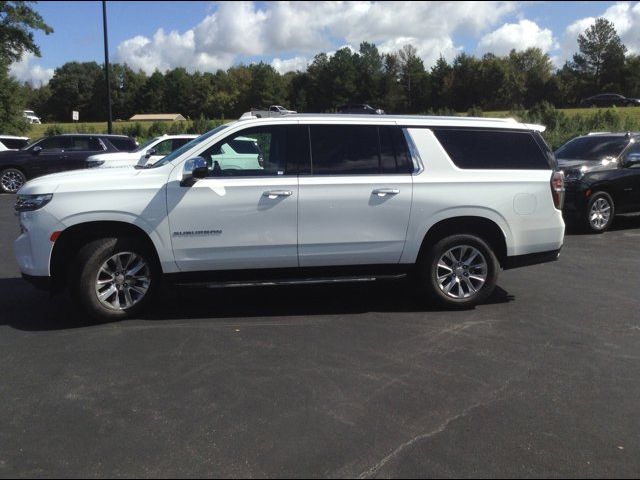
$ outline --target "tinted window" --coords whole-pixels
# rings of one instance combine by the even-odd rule
[[[6,139],[0,139],[1,142],[9,149],[20,149],[27,145],[28,141],[29,140],[15,139],[8,139],[4,138]]]
[[[71,147],[71,137],[59,137],[53,136],[55,137],[50,137],[45,139],[36,145],[40,147],[44,150],[53,150],[66,149]]]
[[[333,125],[313,125],[309,127],[310,132],[312,167],[312,174],[317,175],[376,174],[380,172],[380,161],[378,141],[378,132],[375,126]]]
[[[241,154],[259,154],[260,152],[257,142],[250,138],[236,138],[236,139],[229,141],[228,144],[236,153]]]
[[[413,165],[409,156],[408,147],[401,128],[395,127],[379,127],[381,166],[382,173],[388,174],[399,173],[411,173],[413,170]]]
[[[451,159],[458,168],[467,169],[548,169],[552,168],[531,132],[499,130],[461,129],[450,128],[433,128],[433,132]]]
[[[273,126],[257,127],[241,131],[217,143],[201,154],[206,160],[210,170],[210,176],[276,176],[291,173],[295,160],[291,146],[293,145],[295,127],[281,125]],[[243,144],[242,152],[238,152],[233,146],[237,147]]]
[[[117,150],[122,151],[133,151],[137,149],[137,145],[133,139],[126,137],[109,137],[108,140]]]
[[[176,150],[181,147],[187,143],[192,140],[189,138],[181,138],[179,139],[173,139],[172,150],[172,151]]]
[[[608,136],[595,135],[593,136],[579,137],[571,140],[563,145],[555,153],[557,159],[571,159],[593,161],[600,161],[608,157],[618,157],[630,141],[626,138],[621,136],[614,137]]]
[[[164,140],[155,145],[152,149],[155,150],[155,155],[160,155],[164,156],[169,154],[172,150],[172,140]]]
[[[102,151],[103,148],[98,139],[94,137],[72,137],[72,143],[68,150],[73,151]]]

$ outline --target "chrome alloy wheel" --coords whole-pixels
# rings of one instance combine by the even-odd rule
[[[5,192],[11,193],[15,193],[23,186],[25,182],[25,178],[23,174],[19,171],[15,169],[6,169],[2,174],[0,178],[0,184]]]
[[[601,197],[595,200],[592,205],[589,214],[589,221],[592,227],[597,230],[601,230],[606,227],[609,221],[611,214],[611,206],[606,198]]]
[[[148,265],[140,255],[130,252],[121,252],[109,258],[100,268],[96,277],[95,290],[98,299],[101,304],[109,309],[122,311],[130,308],[140,302],[146,295],[151,283],[151,272]]]
[[[478,293],[486,282],[488,273],[488,265],[485,258],[479,250],[469,245],[459,245],[450,249],[443,254],[438,261],[435,274],[439,288],[448,296],[455,299],[464,299],[472,297]]]

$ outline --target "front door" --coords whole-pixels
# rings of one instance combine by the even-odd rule
[[[194,271],[297,267],[298,185],[296,167],[296,125],[264,125],[235,132],[199,153],[209,164],[209,176],[189,186],[182,186],[179,179],[168,182],[167,199],[172,244],[177,265],[184,272]],[[242,153],[239,161],[219,162],[220,151],[231,152],[238,141],[256,146],[252,161],[247,161],[249,153]]]
[[[390,125],[309,125],[311,160],[310,175],[300,175],[299,228],[299,261],[301,267],[377,264],[397,264],[402,254],[408,225],[412,195],[412,173],[413,169],[401,129]]]

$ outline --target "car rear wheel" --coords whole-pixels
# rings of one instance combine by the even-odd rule
[[[493,291],[498,277],[499,266],[496,256],[490,247],[480,238],[474,235],[466,234],[457,234],[442,239],[432,246],[423,258],[418,266],[423,287],[429,296],[438,303],[449,308],[459,309],[470,308],[486,300]]]
[[[19,170],[15,168],[6,168],[0,172],[0,188],[3,193],[16,193],[26,182],[26,178],[24,174]]]
[[[609,194],[605,192],[595,192],[590,198],[588,203],[584,220],[585,224],[589,232],[596,233],[602,233],[609,229],[613,221],[615,212],[615,208],[613,200]]]
[[[159,280],[159,270],[154,256],[143,242],[129,238],[103,238],[85,245],[78,253],[69,272],[69,283],[71,295],[92,318],[112,320],[122,319],[141,311],[150,302]]]

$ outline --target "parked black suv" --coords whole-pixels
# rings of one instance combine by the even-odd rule
[[[611,225],[615,214],[622,213],[640,212],[640,133],[597,133],[574,138],[555,151],[559,169],[564,171],[566,192],[563,212],[566,220],[570,223],[577,223],[593,233],[605,232]]]
[[[0,192],[9,193],[16,193],[27,180],[43,175],[70,170],[85,168],[85,161],[89,156],[101,153],[124,151],[134,151],[137,147],[137,143],[130,137],[119,135],[81,134],[62,134],[43,138],[20,150],[0,152]]]
[[[640,99],[630,98],[617,94],[605,93],[607,94],[599,94],[582,100],[579,105],[581,107],[602,107],[625,106],[640,106]]]

